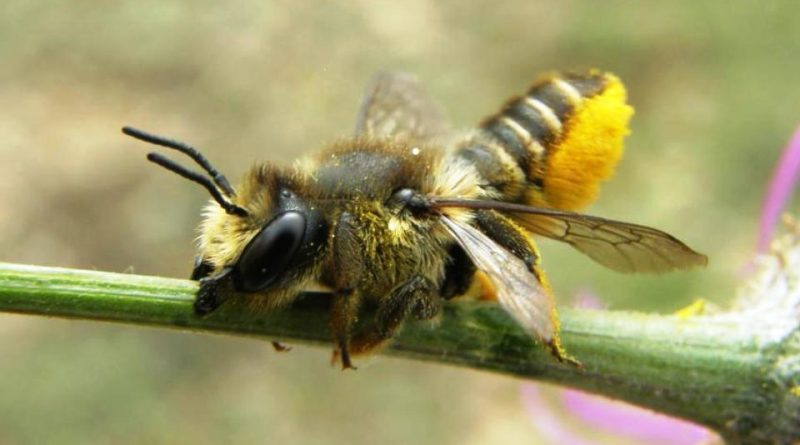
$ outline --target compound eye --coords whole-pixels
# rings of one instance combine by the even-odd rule
[[[237,270],[235,284],[238,291],[247,292],[255,292],[264,290],[276,281],[285,272],[298,250],[304,237],[306,226],[306,219],[300,212],[290,211],[277,216],[261,230],[246,247],[236,266]]]

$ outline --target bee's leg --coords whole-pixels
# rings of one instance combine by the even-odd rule
[[[477,210],[475,220],[480,230],[499,244],[521,259],[528,266],[529,270],[538,276],[536,270],[539,264],[539,253],[537,248],[524,229],[518,226],[507,217],[493,210]]]
[[[451,261],[446,265],[445,272],[445,278],[439,290],[440,297],[448,300],[466,293],[472,283],[476,268],[463,249],[458,244],[453,244],[448,251]]]
[[[224,268],[218,275],[211,277],[207,277],[200,279],[200,287],[194,303],[194,311],[196,315],[203,316],[208,314],[215,310],[225,302],[228,298],[232,289],[232,281],[231,276],[232,268]]]
[[[335,289],[332,303],[330,325],[333,336],[338,348],[334,353],[333,360],[341,359],[343,369],[353,368],[350,358],[350,341],[361,305],[361,296],[356,287],[361,275],[363,255],[355,224],[355,217],[347,212],[343,212],[338,219],[334,233],[332,249],[332,276],[327,277],[327,281],[333,283]]]
[[[433,318],[440,311],[440,300],[435,283],[427,278],[417,275],[394,289],[390,294],[381,301],[376,314],[376,320],[373,326],[353,338],[351,344],[351,353],[356,354],[366,354],[379,347],[392,337],[404,320],[408,317],[413,315],[416,319],[423,320]]]
[[[291,350],[292,348],[280,342],[276,341],[272,341],[271,343],[273,347],[276,352],[287,352]]]
[[[208,277],[214,269],[212,265],[199,256],[195,256],[194,266],[189,280],[194,280],[196,281]]]
[[[357,320],[362,301],[359,293],[350,289],[342,289],[334,294],[334,298],[331,310],[331,314],[330,327],[338,348],[334,353],[332,360],[335,364],[336,359],[341,359],[342,369],[356,369],[352,364],[350,356],[351,344],[351,339],[354,326]]]
[[[553,301],[553,294],[548,280],[540,264],[540,255],[537,247],[526,231],[507,217],[493,210],[478,210],[476,214],[476,221],[481,231],[522,260],[540,283],[551,300],[551,312],[550,316],[555,327],[553,338],[546,343],[547,349],[560,361],[577,366],[581,366],[577,360],[567,354],[560,342],[558,314]]]

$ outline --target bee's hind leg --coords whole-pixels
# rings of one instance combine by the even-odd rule
[[[417,275],[394,289],[388,296],[382,299],[376,313],[375,322],[364,331],[353,337],[350,350],[352,354],[367,354],[379,348],[394,335],[404,320],[410,316],[420,320],[426,320],[435,316],[440,311],[440,300],[436,286],[430,279]]]
[[[478,210],[476,214],[476,221],[481,231],[522,260],[544,289],[551,301],[551,319],[555,328],[553,338],[546,340],[545,345],[551,354],[561,362],[570,364],[577,367],[582,367],[579,361],[567,354],[560,341],[558,315],[553,298],[553,294],[548,280],[540,264],[540,255],[535,243],[524,229],[520,227],[509,218],[493,210]]]
[[[536,246],[530,238],[525,230],[503,215],[493,210],[480,210],[476,212],[476,221],[481,231],[522,260],[534,274],[538,275],[536,271],[538,268],[540,255]]]

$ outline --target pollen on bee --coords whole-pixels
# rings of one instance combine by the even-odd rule
[[[396,217],[391,217],[388,222],[387,227],[388,230],[391,235],[393,242],[397,244],[401,242],[405,239],[406,232],[409,228],[408,223]]]
[[[474,291],[471,287],[470,291],[473,291],[479,300],[488,301],[497,301],[496,289],[491,280],[484,272],[478,270],[475,274],[473,285]]]
[[[419,155],[421,151],[419,147],[413,147],[411,150],[411,154],[414,156],[418,156]]]
[[[528,199],[529,204],[572,210],[580,209],[594,200],[601,182],[610,177],[623,152],[623,140],[630,132],[628,124],[634,109],[626,103],[626,91],[620,80],[611,74],[605,74],[607,86],[601,93],[582,101],[566,125],[564,136],[552,150],[547,160],[547,173],[544,179],[544,189],[548,192],[544,203],[534,196]]]

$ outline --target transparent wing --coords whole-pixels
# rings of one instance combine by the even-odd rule
[[[432,205],[439,208],[454,207],[477,209],[490,209],[502,212],[532,233],[570,244],[599,263],[614,270],[626,273],[636,272],[659,273],[706,265],[708,261],[706,256],[695,251],[679,240],[667,233],[650,227],[570,212],[491,200],[472,200],[456,198],[431,198]]]
[[[552,296],[527,267],[522,260],[496,243],[477,229],[469,225],[459,223],[442,215],[441,220],[452,236],[465,251],[478,269],[484,272],[490,279],[495,288],[497,298],[502,307],[521,325],[534,336],[544,342],[549,342],[553,339],[555,328],[551,315],[553,310]]]
[[[600,264],[617,271],[627,273],[638,272],[659,273],[707,265],[707,257],[695,251],[679,240],[667,233],[650,227],[586,215],[532,207],[526,212],[513,211],[508,213],[516,222],[533,233],[570,244]]]
[[[443,136],[449,133],[450,127],[444,114],[438,105],[428,97],[415,77],[406,73],[390,72],[378,72],[367,87],[357,118],[356,134],[378,137],[392,136],[409,138],[415,140],[422,141]]]

